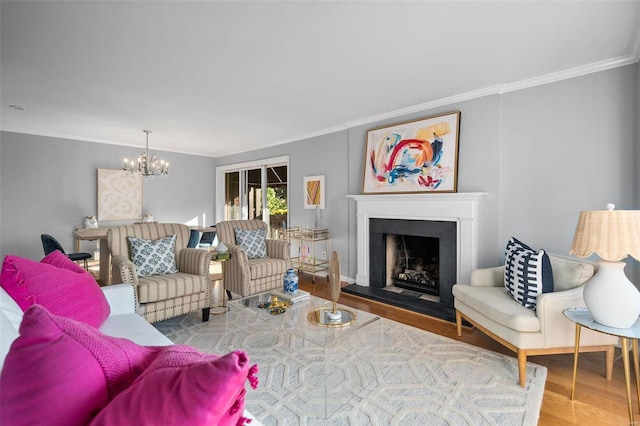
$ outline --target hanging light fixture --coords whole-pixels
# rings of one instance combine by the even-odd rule
[[[123,168],[126,173],[135,174],[139,174],[145,177],[162,176],[168,175],[169,163],[159,159],[155,154],[151,155],[149,153],[149,135],[152,130],[143,130],[146,135],[146,146],[145,151],[141,153],[137,160],[137,164],[133,160],[129,161],[126,157],[124,160],[124,166]]]

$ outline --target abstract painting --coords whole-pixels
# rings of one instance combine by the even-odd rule
[[[122,169],[97,169],[97,174],[98,188],[97,192],[98,214],[98,221],[112,221],[141,220],[142,216],[143,186],[141,175],[133,175],[125,173]]]
[[[363,186],[363,193],[395,193],[404,192],[408,193],[429,192],[456,192],[460,111],[455,111],[439,115],[370,130],[367,135]]]
[[[325,199],[324,176],[320,175],[321,176],[312,176],[304,177],[304,209],[313,209],[317,208],[321,209],[325,209]]]

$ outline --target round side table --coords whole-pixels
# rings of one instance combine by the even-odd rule
[[[576,324],[573,376],[572,382],[571,399],[574,401],[578,360],[581,326],[598,332],[612,335],[620,338],[622,345],[622,352],[627,396],[628,410],[630,424],[634,424],[634,419],[631,395],[630,377],[629,356],[629,339],[632,343],[633,356],[638,400],[640,406],[640,383],[638,349],[638,339],[640,339],[640,317],[629,329],[621,329],[607,326],[596,322],[586,308],[571,308],[563,311],[563,314],[570,320]]]

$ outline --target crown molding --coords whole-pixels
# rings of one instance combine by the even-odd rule
[[[128,147],[140,149],[144,149],[144,144],[136,143],[136,144],[106,139],[94,138],[81,136],[77,136],[70,134],[62,134],[58,133],[9,127],[0,127],[0,131],[48,137],[86,142],[97,143]],[[161,148],[153,148],[154,151],[158,151],[200,156],[215,157],[215,156],[203,153],[185,151]]]
[[[632,54],[568,69],[516,82],[491,86],[481,89],[467,92],[452,96],[373,116],[366,117],[345,123],[343,127],[350,128],[370,124],[388,119],[423,111],[495,94],[503,94],[564,80],[636,63],[640,61],[640,30],[634,45]]]
[[[516,82],[495,85],[395,110],[346,122],[342,124],[295,136],[275,141],[256,143],[251,150],[280,145],[312,138],[390,119],[462,102],[491,95],[499,95],[599,72],[640,62],[640,29],[629,55],[614,58],[564,70]],[[132,147],[140,147],[140,145],[94,138],[90,138],[13,128],[0,128],[1,131],[20,133],[67,139],[74,139],[84,141]],[[163,149],[158,149],[158,151],[172,152],[218,158],[215,154],[210,154]],[[227,154],[223,156],[238,154],[249,150],[244,150]]]
[[[552,73],[513,83],[505,84],[501,93],[507,93],[564,80],[628,65],[638,62],[637,54],[615,58],[572,68]]]

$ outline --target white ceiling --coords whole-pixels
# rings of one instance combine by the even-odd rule
[[[89,2],[1,2],[0,98],[0,129],[5,130],[135,146],[144,146],[143,129],[151,129],[150,149],[218,156],[292,141],[479,95],[507,91],[639,61],[640,1],[561,1],[295,2],[191,2],[187,1]],[[12,110],[9,105],[23,106],[25,111]]]

